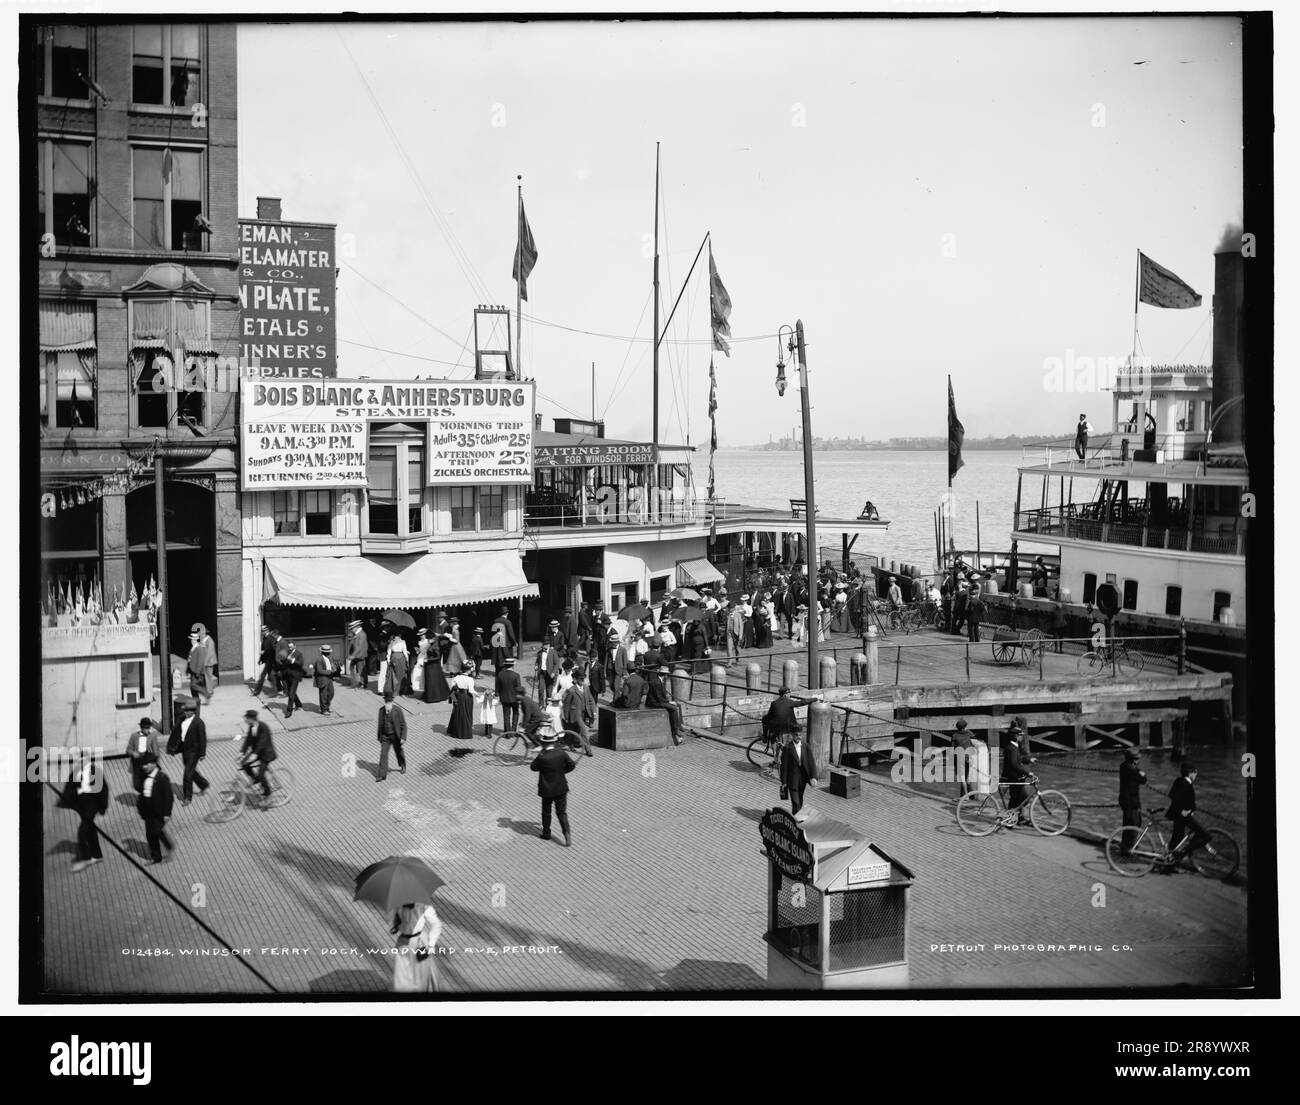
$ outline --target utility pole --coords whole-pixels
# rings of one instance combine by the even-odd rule
[[[156,541],[156,572],[161,605],[156,614],[158,635],[162,733],[170,733],[173,726],[173,698],[172,675],[170,664],[170,638],[168,622],[170,611],[167,574],[165,514],[164,503],[164,458],[162,445],[155,439],[154,469],[155,489]]]
[[[658,241],[659,219],[660,145],[657,141],[656,148],[654,230],[653,287],[652,368],[653,389],[652,443],[658,445],[659,427],[659,287],[659,254]]]
[[[805,565],[808,572],[809,606],[808,617],[809,623],[807,639],[808,688],[813,691],[819,687],[820,674],[817,642],[820,631],[820,620],[817,610],[817,562],[815,484],[813,468],[809,388],[803,323],[797,319],[796,326],[797,354],[799,365],[801,404],[804,444],[803,450],[806,510],[806,537],[807,551]]]

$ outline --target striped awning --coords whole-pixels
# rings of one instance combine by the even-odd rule
[[[678,562],[678,585],[689,584],[697,586],[704,586],[715,583],[725,583],[725,576],[705,558],[689,560]]]

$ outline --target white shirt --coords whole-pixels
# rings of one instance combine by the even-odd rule
[[[186,740],[188,730],[193,720],[194,720],[192,715],[186,717],[181,723],[180,729],[181,735],[181,743],[184,744]]]

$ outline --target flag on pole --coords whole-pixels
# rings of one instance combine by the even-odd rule
[[[711,355],[709,369],[710,387],[708,409],[711,427],[708,485],[708,497],[710,505],[710,540],[716,539],[716,516],[714,508],[715,490],[715,478],[714,457],[717,447],[716,417],[717,401],[716,374],[713,359]]]
[[[1202,297],[1176,275],[1139,252],[1140,274],[1140,301],[1161,308],[1184,309],[1202,306]]]
[[[958,418],[955,408],[955,400],[950,376],[948,382],[948,480],[950,484],[955,475],[964,464],[961,453],[964,439],[964,427]]]
[[[714,261],[710,243],[709,260],[710,284],[710,299],[713,349],[722,352],[729,358],[730,348],[726,339],[731,337],[731,328],[728,320],[732,309],[732,300],[720,279]]]
[[[527,300],[526,280],[535,266],[539,255],[526,216],[521,195],[519,205],[519,220],[517,245],[511,277],[518,283],[520,299]]]

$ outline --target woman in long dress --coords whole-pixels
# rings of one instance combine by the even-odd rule
[[[429,650],[429,642],[427,636],[427,631],[423,628],[419,628],[417,638],[417,649],[412,661],[410,678],[413,695],[417,698],[423,698],[424,692],[424,670]]]
[[[394,992],[434,992],[438,991],[437,944],[443,927],[432,905],[408,903],[401,906],[396,913],[390,930],[395,936],[394,970],[392,987]]]
[[[388,668],[388,681],[384,689],[392,690],[395,696],[402,695],[407,684],[410,657],[405,640],[400,633],[395,632],[390,641],[387,654]]]
[[[431,646],[428,651],[424,671],[424,681],[425,691],[424,700],[428,703],[440,703],[448,700],[450,696],[450,687],[442,665],[439,647]]]
[[[452,679],[451,684],[452,709],[447,728],[447,735],[455,739],[473,739],[474,681],[467,672],[463,671]]]

